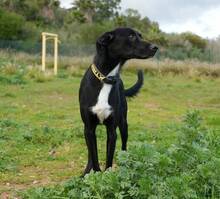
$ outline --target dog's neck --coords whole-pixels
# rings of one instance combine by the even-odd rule
[[[94,58],[94,63],[100,72],[104,75],[108,75],[115,67],[119,65],[120,66],[119,68],[119,72],[121,67],[124,63],[125,62],[118,59],[108,58],[110,57],[106,58],[106,56],[104,56],[96,55]]]

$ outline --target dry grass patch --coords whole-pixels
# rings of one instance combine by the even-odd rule
[[[215,78],[220,77],[220,63],[214,63],[200,62],[197,60],[189,60],[179,61],[167,59],[159,60],[151,59],[143,60],[139,60],[135,59],[127,62],[126,65],[127,69],[132,71],[138,68],[143,69],[147,73],[153,75],[182,75],[192,77],[198,77],[202,76]],[[13,74],[18,66],[25,66],[29,65],[33,66],[41,64],[41,59],[40,54],[32,55],[25,53],[7,52],[9,51],[0,51],[0,56],[1,58],[0,63],[0,67],[3,66],[7,74]],[[59,56],[58,61],[58,69],[67,69],[69,74],[74,76],[81,74],[81,69],[85,70],[87,68],[91,65],[94,56],[82,56],[84,57],[76,56]],[[48,54],[46,64],[46,68],[53,69],[53,56],[49,55]]]
[[[166,59],[162,61],[158,61],[151,59],[147,60],[130,60],[126,65],[129,70],[136,70],[136,68],[138,68],[142,69],[147,73],[154,75],[165,75],[169,74],[176,75],[184,75],[192,77],[197,76],[204,76],[215,77],[220,77],[220,64],[212,64],[204,62],[200,62],[195,60],[175,61],[175,60]]]

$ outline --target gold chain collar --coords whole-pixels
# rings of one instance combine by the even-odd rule
[[[102,81],[107,77],[101,73],[95,65],[96,64],[92,64],[91,67],[93,73],[97,78],[98,79],[101,81]]]

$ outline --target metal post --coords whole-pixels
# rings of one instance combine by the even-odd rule
[[[54,74],[57,75],[57,70],[58,56],[58,37],[56,37],[58,36],[54,37]]]
[[[46,66],[46,41],[49,39],[53,39],[54,41],[54,74],[57,75],[58,65],[58,35],[56,34],[44,32],[42,34],[42,70],[44,73]]]
[[[45,71],[45,67],[46,53],[46,36],[43,32],[42,34],[42,71],[44,72]]]

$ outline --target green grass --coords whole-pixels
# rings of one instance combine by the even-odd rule
[[[0,75],[8,80],[0,80],[0,192],[9,192],[13,194],[18,190],[44,185],[49,185],[56,184],[81,174],[86,164],[87,155],[83,132],[83,126],[80,117],[78,99],[78,90],[83,70],[75,70],[71,73],[61,71],[58,77],[41,77],[43,74],[34,75],[27,72],[23,72],[22,66],[19,73],[14,73],[12,69],[8,70],[10,74],[2,72]],[[145,72],[145,84],[139,95],[134,99],[128,101],[129,110],[128,111],[129,133],[128,148],[130,142],[137,141],[147,142],[160,147],[164,147],[169,146],[175,141],[177,129],[183,116],[187,110],[199,109],[206,125],[214,128],[218,133],[220,130],[220,79],[207,77],[190,77],[186,75],[176,75],[171,74],[161,75],[151,75]],[[99,127],[97,132],[98,140],[99,157],[102,167],[105,162],[105,149],[106,135],[104,127]],[[122,76],[126,88],[130,86],[136,81],[136,74],[125,69]],[[117,152],[120,151],[120,139],[118,136],[117,147]]]
[[[24,199],[36,199],[59,198],[88,199],[92,198],[103,199],[107,198],[118,199],[126,198],[127,199],[139,198],[144,199],[155,198],[175,198],[196,199],[207,198],[218,199],[220,195],[220,180],[219,176],[220,170],[220,160],[219,156],[220,148],[220,134],[210,129],[204,127],[199,111],[188,111],[181,124],[176,130],[177,134],[177,138],[171,145],[166,147],[156,146],[145,141],[131,141],[129,151],[125,152],[121,151],[117,153],[117,169],[110,169],[104,172],[91,173],[82,178],[74,177],[67,181],[51,187],[43,187],[30,189],[21,193]]]

